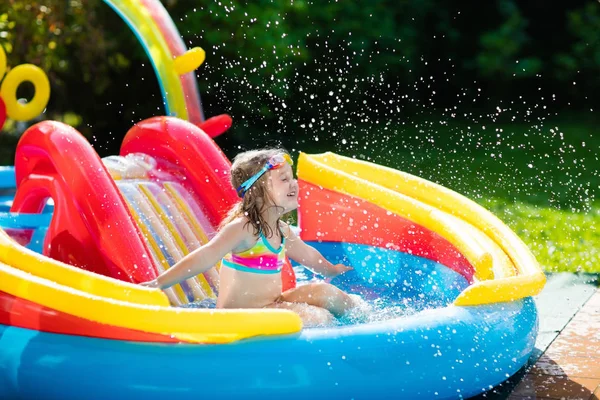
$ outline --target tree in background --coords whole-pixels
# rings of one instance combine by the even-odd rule
[[[132,116],[137,104],[142,103],[146,109],[155,108],[161,101],[142,94],[158,92],[151,67],[140,68],[146,55],[123,22],[102,0],[42,0],[9,0],[0,6],[0,43],[6,50],[9,67],[28,62],[39,66],[46,71],[51,83],[51,97],[45,114],[39,118],[61,120],[75,127],[91,139],[104,136],[103,141],[107,140],[111,132],[119,129],[122,137],[126,125],[138,119]],[[22,84],[18,91],[18,97],[31,98],[32,88]],[[23,131],[28,125],[23,123],[11,126],[13,131]],[[117,81],[120,89],[131,86],[129,90],[114,90]],[[148,86],[144,81],[144,77],[153,82]],[[138,92],[139,96],[132,96],[132,89]],[[5,135],[0,135],[0,140],[8,140]]]
[[[583,0],[551,5],[541,0],[519,3],[514,0],[498,0],[494,2],[413,0],[359,0],[352,2],[294,0],[288,2],[223,0],[196,2],[173,0],[163,2],[189,47],[200,46],[207,51],[207,60],[197,73],[207,117],[227,111],[234,117],[236,143],[242,143],[263,133],[292,134],[300,140],[314,140],[322,131],[328,135],[344,131],[355,123],[371,124],[398,123],[419,112],[442,113],[459,109],[495,110],[499,103],[530,107],[514,101],[520,97],[533,103],[556,94],[551,105],[556,108],[587,109],[600,89],[600,41],[600,4],[594,0]],[[138,120],[165,112],[154,72],[141,46],[122,20],[100,0],[5,0],[0,7],[0,43],[7,50],[9,66],[29,61],[42,67],[51,79],[52,93],[45,118],[61,119],[85,133],[101,154],[115,153],[125,131]],[[28,88],[24,84],[18,95],[28,97]],[[13,126],[14,131],[22,131],[24,126]]]
[[[567,48],[553,56],[555,75],[558,81],[566,82],[572,97],[577,97],[579,90],[574,90],[572,83],[576,80],[587,87],[597,93],[600,87],[600,2],[589,2],[581,7],[567,13],[567,26],[566,30],[569,36],[574,39]],[[587,96],[581,100],[587,103]]]

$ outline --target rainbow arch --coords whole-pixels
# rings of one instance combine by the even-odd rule
[[[104,0],[126,23],[139,40],[145,51],[155,71],[160,87],[167,116],[174,116],[198,124],[205,120],[202,109],[200,96],[193,71],[201,65],[205,58],[204,50],[198,47],[188,50],[168,13],[159,0]]]

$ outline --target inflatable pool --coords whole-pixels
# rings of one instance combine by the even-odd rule
[[[299,230],[302,237],[330,259],[350,264],[356,269],[331,282],[366,299],[373,309],[360,317],[352,317],[333,327],[303,329],[298,315],[286,310],[223,310],[203,307],[219,294],[218,266],[163,292],[136,285],[152,278],[207,241],[238,196],[228,182],[229,161],[212,139],[232,125],[227,115],[204,119],[193,71],[205,58],[201,49],[187,50],[166,11],[157,0],[106,1],[131,27],[148,53],[162,89],[167,115],[138,122],[124,137],[120,154],[101,159],[80,133],[61,122],[43,121],[26,130],[18,145],[14,166],[0,171],[0,399],[163,399],[178,396],[265,398],[466,398],[492,388],[522,368],[532,351],[539,326],[533,296],[541,290],[546,280],[530,251],[508,227],[481,206],[446,188],[400,171],[331,153],[300,156],[296,167],[300,186]],[[315,278],[286,262],[282,276],[283,288],[290,288]]]
[[[207,240],[236,195],[227,183],[228,161],[209,137],[197,126],[173,117],[157,117],[138,123],[125,137],[120,156],[100,159],[80,133],[62,123],[45,121],[29,129],[19,143],[15,162],[17,190],[11,210],[15,216],[43,212],[48,196],[55,202],[41,255],[18,244],[5,233],[0,234],[0,394],[4,398],[94,398],[159,398],[184,392],[223,397],[240,395],[249,398],[279,395],[298,398],[324,393],[336,397],[372,397],[395,393],[404,398],[470,396],[484,391],[515,373],[527,360],[533,348],[537,331],[537,313],[531,297],[543,287],[544,277],[527,248],[505,225],[475,203],[443,187],[398,171],[332,154],[301,155],[297,166],[302,195],[298,219],[302,236],[330,258],[350,263],[356,271],[333,282],[369,300],[411,311],[388,319],[374,315],[367,321],[328,328],[302,330],[298,316],[286,310],[223,310],[177,307],[216,296],[219,276],[214,269],[163,293],[133,284],[153,276]],[[292,268],[288,265],[283,278],[286,288],[296,284]]]

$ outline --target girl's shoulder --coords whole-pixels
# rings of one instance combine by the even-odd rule
[[[259,238],[255,233],[252,225],[247,217],[243,216],[234,219],[227,224],[224,228],[235,230],[239,232],[242,238],[242,239],[238,244],[233,250],[234,253],[242,252],[248,249],[253,247],[257,242]]]
[[[252,231],[252,225],[246,216],[242,216],[234,219],[227,223],[224,228],[235,229],[239,229],[249,233],[253,232]]]
[[[242,216],[234,219],[227,224],[224,228],[238,232],[241,236],[244,243],[242,246],[252,243],[255,244],[258,238],[254,231],[253,225],[252,225],[249,220],[246,216]]]

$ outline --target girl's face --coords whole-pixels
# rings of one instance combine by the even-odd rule
[[[272,170],[268,172],[269,190],[275,205],[283,208],[284,210],[282,214],[295,210],[298,206],[298,186],[297,181],[293,176],[293,171],[291,166],[286,163],[285,165],[277,169]]]

